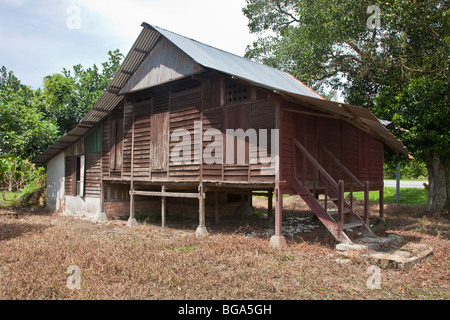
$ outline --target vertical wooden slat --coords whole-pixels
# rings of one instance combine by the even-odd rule
[[[343,233],[344,215],[344,181],[340,180],[339,179],[338,186],[338,240],[342,242],[343,237]]]
[[[380,219],[384,219],[384,191],[383,186],[379,191],[379,215]]]
[[[119,119],[117,120],[116,129],[116,142],[115,153],[116,151],[115,158],[116,158],[115,163],[115,170],[122,170],[123,164],[123,136],[124,132],[123,123],[123,119]]]
[[[275,236],[277,237],[281,237],[282,235],[282,216],[283,200],[281,190],[279,187],[279,183],[278,185],[275,189]]]
[[[368,226],[369,220],[369,183],[367,180],[364,184],[364,223],[367,227]]]
[[[219,192],[217,191],[215,191],[215,205],[214,209],[215,215],[215,223],[218,224],[219,224]]]
[[[113,120],[111,121],[110,134],[110,170],[115,170],[116,166],[116,149],[117,129],[117,120]]]

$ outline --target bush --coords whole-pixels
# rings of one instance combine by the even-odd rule
[[[0,155],[0,190],[5,191],[16,192],[24,189],[26,185],[45,176],[45,169],[41,167],[37,169],[34,164],[33,164],[27,160],[24,160],[19,157],[11,155]]]
[[[406,161],[401,163],[400,169],[401,179],[428,179],[428,171],[424,163],[420,161],[416,160]],[[396,165],[392,163],[384,163],[384,179],[396,179]]]

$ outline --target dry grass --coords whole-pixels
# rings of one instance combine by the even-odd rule
[[[408,270],[382,269],[382,289],[368,289],[367,284],[369,262],[353,259],[350,263],[342,264],[335,260],[339,257],[334,248],[335,242],[323,227],[287,238],[288,248],[282,251],[272,250],[268,245],[270,235],[248,237],[249,232],[258,232],[267,228],[259,218],[250,218],[241,222],[223,218],[223,225],[216,227],[209,221],[210,236],[203,239],[196,239],[192,222],[174,222],[163,230],[155,224],[143,224],[131,231],[121,222],[110,222],[106,224],[94,224],[86,221],[39,212],[16,210],[10,214],[3,208],[0,214],[0,299],[194,299],[198,300],[215,299],[449,299],[450,271],[449,247],[450,241],[450,222],[444,219],[438,220],[423,217],[422,208],[393,205],[386,205],[386,226],[376,226],[375,231],[382,236],[388,230],[410,241],[430,244],[434,249],[434,256]],[[72,264],[81,268],[81,290],[70,290],[67,286],[67,270]],[[293,199],[286,199],[286,217],[311,215]],[[264,206],[264,201],[255,200],[255,206]]]

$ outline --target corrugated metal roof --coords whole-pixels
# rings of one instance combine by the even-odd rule
[[[202,72],[204,69],[196,62],[182,51],[169,40],[162,37],[155,45],[145,60],[131,77],[120,92],[119,94],[125,94],[156,86],[161,84],[179,79]]]
[[[157,31],[177,46],[199,64],[205,67],[219,71],[265,87],[274,90],[281,90],[291,93],[303,95],[316,98],[323,99],[320,95],[289,74],[279,70],[227,52],[210,46],[161,28],[143,23],[143,26]]]
[[[339,103],[328,101],[313,90],[291,75],[282,71],[273,68],[241,57],[207,45],[158,27],[143,23],[143,29],[115,75],[108,89],[81,121],[78,126],[51,146],[33,161],[37,163],[46,163],[54,156],[58,154],[93,128],[106,117],[123,101],[123,96],[118,94],[145,60],[161,36],[165,37],[200,65],[252,83],[298,100],[305,101],[325,112],[341,116],[347,120],[362,127],[385,143],[395,151],[408,155],[406,149],[400,141],[388,131],[368,109],[347,105],[343,108]]]

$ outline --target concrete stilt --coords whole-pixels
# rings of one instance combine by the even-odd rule
[[[199,193],[199,225],[196,230],[195,234],[197,238],[205,237],[209,234],[206,227],[205,222],[206,218],[205,217],[205,200],[206,196],[204,193],[204,189],[202,184],[198,187]]]
[[[136,219],[135,218],[134,205],[135,207],[134,198],[134,186],[133,182],[131,182],[130,199],[130,216],[126,225],[127,225],[127,227],[133,228],[137,226],[138,224]]]
[[[108,220],[105,212],[103,211],[99,211],[99,213],[98,213],[95,221],[101,223],[107,222]]]

